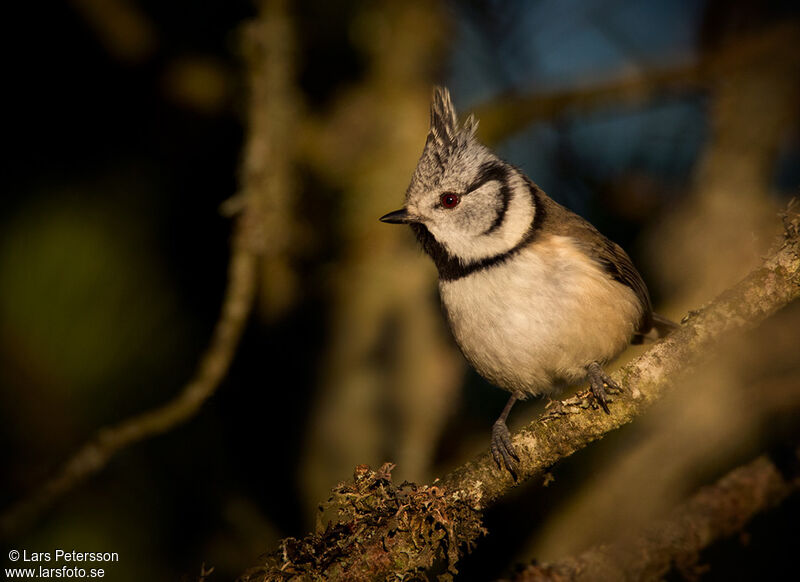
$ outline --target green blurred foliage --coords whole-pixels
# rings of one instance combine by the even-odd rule
[[[148,251],[142,232],[131,216],[120,217],[118,208],[98,206],[96,202],[76,196],[67,195],[54,197],[22,209],[15,218],[9,221],[0,238],[0,314],[5,322],[7,336],[11,337],[30,367],[49,377],[51,389],[88,395],[108,388],[124,369],[153,365],[153,358],[160,358],[171,339],[168,332],[177,307],[175,294],[157,263],[158,254]]]

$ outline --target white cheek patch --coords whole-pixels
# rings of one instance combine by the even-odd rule
[[[499,190],[501,184],[497,181],[488,182],[478,190],[466,195],[462,204],[469,204],[468,198],[473,197],[475,208],[469,208],[475,218],[461,225],[454,223],[430,224],[429,229],[435,238],[454,256],[466,264],[506,253],[523,241],[533,221],[535,213],[534,203],[529,187],[515,171],[510,177],[508,184],[510,195],[508,205],[497,224],[495,224],[502,202]],[[492,191],[483,191],[488,188],[495,188],[494,200],[490,202],[486,199]]]
[[[497,205],[494,198],[499,197],[496,183],[492,182],[483,186],[477,190],[464,195],[460,204],[461,208],[455,208],[453,218],[459,231],[470,237],[474,238],[488,230],[497,217]],[[460,210],[460,215],[454,214]]]

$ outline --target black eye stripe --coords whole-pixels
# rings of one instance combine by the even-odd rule
[[[487,183],[493,181],[497,181],[504,183],[508,181],[509,170],[507,166],[497,162],[488,162],[483,164],[479,170],[477,177],[467,189],[466,192],[468,193],[478,189]]]
[[[511,191],[509,184],[510,170],[507,165],[497,162],[488,162],[483,164],[479,170],[478,175],[469,187],[467,193],[473,192],[489,182],[496,181],[500,183],[501,206],[497,210],[496,217],[490,226],[483,234],[490,234],[499,228],[502,224],[510,203]]]

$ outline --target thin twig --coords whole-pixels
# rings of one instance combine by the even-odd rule
[[[235,238],[229,266],[228,283],[220,315],[208,348],[199,361],[195,374],[176,397],[162,406],[127,419],[114,426],[99,430],[96,435],[65,463],[59,472],[30,495],[10,507],[0,518],[0,536],[6,538],[23,525],[30,522],[75,486],[103,468],[116,453],[128,446],[171,429],[195,415],[201,406],[214,392],[227,372],[252,308],[256,284],[256,267],[258,258],[242,241],[240,232]],[[244,225],[246,216],[241,216],[238,225]]]

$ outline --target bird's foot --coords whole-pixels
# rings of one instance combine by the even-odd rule
[[[494,424],[492,429],[491,446],[491,451],[494,461],[501,470],[503,466],[516,478],[519,459],[511,442],[510,434],[506,424],[503,420],[498,419]]]
[[[607,414],[611,414],[608,405],[608,392],[621,392],[622,388],[608,376],[597,362],[592,362],[587,368],[591,392],[597,402]],[[609,387],[607,392],[605,386]]]

